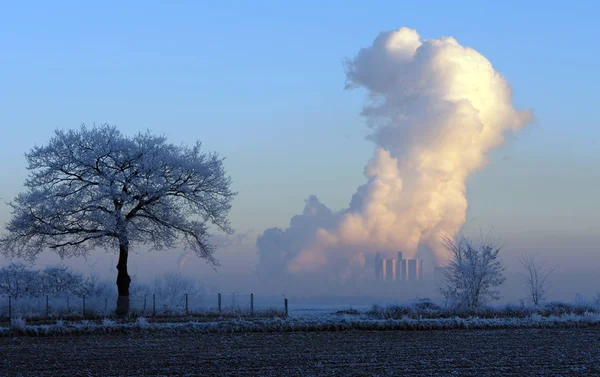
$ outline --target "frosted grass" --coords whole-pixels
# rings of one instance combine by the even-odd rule
[[[42,336],[129,333],[137,332],[146,333],[169,333],[180,334],[273,332],[350,331],[390,331],[394,330],[415,331],[463,329],[503,329],[536,328],[585,327],[600,325],[600,313],[587,312],[581,315],[573,314],[544,317],[537,313],[525,318],[485,318],[473,317],[463,318],[459,317],[428,319],[417,319],[406,317],[399,319],[374,319],[363,316],[341,315],[337,318],[310,319],[306,318],[248,318],[226,319],[201,322],[197,321],[179,322],[153,322],[144,317],[139,317],[133,322],[116,322],[110,318],[97,321],[84,320],[80,321],[68,321],[60,320],[53,324],[29,325],[22,319],[13,319],[13,325],[6,327],[0,327],[0,336]]]

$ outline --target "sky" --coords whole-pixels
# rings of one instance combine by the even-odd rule
[[[596,102],[600,95],[597,40],[600,36],[595,18],[600,6],[594,2],[512,1],[405,2],[383,1],[223,2],[104,2],[92,5],[79,2],[2,2],[0,20],[0,199],[11,200],[20,190],[27,175],[24,153],[35,145],[45,144],[56,129],[74,128],[83,123],[111,123],[130,135],[148,129],[178,144],[201,140],[205,147],[226,157],[226,166],[237,192],[230,218],[237,232],[248,235],[243,243],[221,249],[216,255],[223,265],[217,274],[200,261],[190,261],[189,274],[197,273],[221,281],[231,281],[230,276],[251,275],[257,260],[255,238],[268,227],[286,227],[291,217],[302,211],[306,197],[313,194],[335,211],[346,207],[357,187],[366,181],[362,171],[373,152],[373,144],[365,139],[368,129],[361,113],[366,91],[345,89],[344,58],[354,57],[361,48],[371,45],[379,33],[406,26],[417,30],[423,38],[453,37],[484,55],[512,86],[515,108],[532,109],[536,120],[513,135],[490,155],[488,164],[467,181],[468,211],[463,233],[470,235],[489,230],[505,244],[507,266],[517,268],[515,258],[525,250],[562,269],[556,285],[570,284],[580,276],[590,276],[563,294],[592,293],[591,283],[599,283],[600,201],[596,188],[600,185],[600,117]],[[139,262],[140,275],[158,273],[165,264],[176,268],[180,250],[159,255],[149,255]],[[0,203],[0,224],[9,220],[9,207]],[[111,253],[94,258],[108,266]]]

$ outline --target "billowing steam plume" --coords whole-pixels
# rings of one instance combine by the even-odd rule
[[[290,272],[318,272],[321,268],[341,276],[351,274],[357,269],[364,269],[365,253],[402,250],[410,257],[420,243],[433,249],[438,264],[446,263],[447,256],[440,244],[441,235],[457,233],[464,223],[467,206],[465,183],[468,176],[485,164],[488,152],[502,143],[505,133],[518,130],[533,119],[531,111],[518,111],[513,107],[510,89],[506,81],[481,54],[470,48],[461,46],[452,36],[422,41],[416,30],[402,28],[396,31],[381,33],[370,47],[361,49],[356,57],[346,63],[347,87],[367,89],[368,99],[362,113],[372,131],[368,138],[376,144],[374,155],[365,168],[366,183],[358,188],[351,200],[349,209],[334,214],[314,197],[308,198],[304,214],[293,217],[287,230],[267,229],[257,241],[260,258],[259,269],[287,267]]]

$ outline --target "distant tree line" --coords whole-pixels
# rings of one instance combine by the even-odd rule
[[[0,269],[0,295],[10,297],[16,300],[27,297],[34,298],[50,295],[52,296],[67,295],[80,297],[85,296],[91,297],[108,294],[112,291],[112,287],[107,281],[102,281],[94,274],[85,278],[82,274],[78,273],[66,266],[49,266],[41,270],[34,270],[21,263],[12,263],[7,266]]]
[[[38,298],[46,296],[66,296],[94,298],[104,298],[113,297],[115,293],[111,282],[101,279],[96,273],[86,277],[66,266],[48,266],[40,270],[31,269],[21,263],[12,263],[0,269],[0,296],[11,297],[14,301],[30,298]],[[193,278],[185,276],[178,272],[170,271],[156,277],[151,284],[144,284],[136,282],[135,275],[131,294],[133,298],[142,302],[154,296],[159,299],[162,310],[176,307],[182,300],[183,295],[187,294],[190,301],[196,304],[203,301],[204,295],[204,287]]]

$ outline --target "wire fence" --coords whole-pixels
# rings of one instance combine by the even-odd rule
[[[195,293],[185,293],[168,296],[160,296],[155,293],[151,294],[130,296],[129,315],[149,317],[203,316],[272,316],[288,317],[288,302],[287,298],[282,299],[280,304],[266,303],[260,303],[252,293],[241,294],[237,292],[227,294],[203,295]],[[0,319],[5,321],[14,318],[39,319],[49,318],[56,319],[75,317],[93,318],[98,317],[112,317],[115,313],[117,299],[116,295],[98,297],[74,296],[63,295],[57,296],[48,295],[39,297],[23,297],[17,299],[5,296],[0,298]]]

